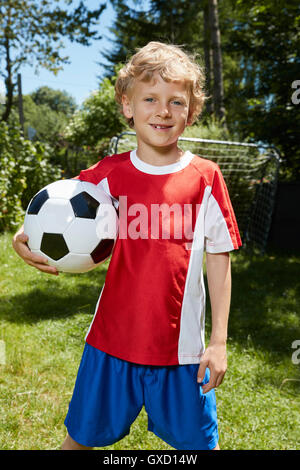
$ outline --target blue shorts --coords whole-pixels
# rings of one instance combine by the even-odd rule
[[[148,429],[174,448],[180,450],[207,450],[212,449],[218,444],[218,432],[216,406],[214,389],[203,395],[201,385],[197,383],[198,364],[171,366],[146,366],[128,362],[109,355],[91,346],[86,343],[78,373],[73,395],[65,421],[66,426],[69,434],[76,442],[89,447],[102,447],[111,445],[129,434],[131,425],[137,417],[144,405],[148,416]],[[209,381],[209,371],[207,368],[204,383]]]

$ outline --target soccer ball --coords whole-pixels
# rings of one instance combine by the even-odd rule
[[[47,257],[49,264],[56,267],[60,271],[72,273],[80,273],[87,272],[106,260],[112,252],[118,231],[118,218],[110,196],[94,184],[74,179],[58,180],[48,185],[39,191],[31,200],[26,211],[24,223],[24,233],[29,236],[28,245],[31,251]]]

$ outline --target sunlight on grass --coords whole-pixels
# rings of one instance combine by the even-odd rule
[[[100,290],[105,278],[108,262],[91,272],[80,275],[61,274],[57,277],[45,275],[24,264],[14,253],[11,247],[11,235],[1,235],[0,240],[0,338],[5,344],[5,364],[0,364],[0,449],[58,449],[64,439],[66,431],[63,423],[71,396],[84,344],[84,337],[91,321]],[[228,369],[224,382],[216,392],[217,396],[221,449],[296,449],[300,447],[299,413],[300,399],[299,365],[292,363],[292,342],[300,337],[299,300],[299,271],[300,257],[280,255],[248,256],[242,251],[232,256],[233,288],[228,344]],[[131,428],[131,433],[119,442],[104,449],[146,449],[160,450],[172,448],[147,430],[147,416],[144,408]],[[210,331],[210,317],[208,304],[207,321],[207,339]]]

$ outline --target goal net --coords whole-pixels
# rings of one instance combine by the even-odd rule
[[[275,148],[262,146],[258,144],[180,137],[179,146],[183,151],[188,150],[195,154],[213,161],[219,165],[227,185],[231,200],[236,216],[244,248],[256,248],[261,252],[265,251],[271,224],[276,192],[280,159],[278,152]],[[136,148],[136,138],[135,133],[129,131],[112,138],[110,145],[110,153],[121,153]]]

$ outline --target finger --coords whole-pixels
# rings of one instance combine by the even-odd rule
[[[55,267],[51,266],[40,265],[36,265],[37,269],[38,269],[44,273],[46,273],[54,275],[59,275],[59,272]]]
[[[206,360],[202,360],[200,363],[200,364],[197,375],[197,382],[199,383],[203,382],[204,379],[207,366],[207,364],[208,364]]]
[[[57,275],[59,274],[59,272],[55,267],[43,264],[37,263],[33,263],[29,261],[28,262],[27,264],[41,271],[41,272],[50,274]]]
[[[18,235],[17,237],[13,239],[13,243],[12,244],[15,251],[23,258],[27,255],[26,254],[30,252],[30,250],[26,242],[27,242],[28,238],[25,234],[25,236],[21,235]]]
[[[26,235],[23,231],[22,233],[18,234],[15,238],[17,242],[21,242],[22,243],[27,242],[29,238],[28,235]]]
[[[225,372],[220,372],[222,373],[212,374],[211,375],[209,382],[202,387],[203,394],[204,393],[206,393],[214,388],[216,388],[220,386],[223,381],[224,375],[225,377]]]
[[[34,266],[38,264],[39,265],[43,265],[44,267],[49,266],[47,258],[37,254],[33,253],[28,249],[28,250],[24,248],[23,250],[19,252],[20,255],[27,264],[34,265]]]
[[[214,388],[214,383],[210,380],[208,383],[202,386],[202,393],[205,394],[207,393]]]
[[[205,393],[209,392],[211,390],[216,387],[216,383],[217,383],[218,376],[216,373],[212,372],[210,374],[210,378],[208,383],[202,386],[202,392]]]
[[[32,252],[26,244],[20,242],[17,248],[18,253],[28,265],[32,266],[44,272],[57,275],[58,273],[57,269],[54,267],[50,267],[48,263],[48,259],[45,257],[38,254]],[[23,237],[22,233],[19,238]],[[26,235],[24,237],[28,238]]]
[[[219,387],[223,381],[225,375],[225,371],[224,373],[221,373],[218,377],[216,383],[216,387]]]
[[[28,250],[26,258],[27,260],[35,264],[41,264],[47,266],[48,266],[48,259],[45,257],[32,252],[28,249]]]
[[[17,252],[27,263],[32,262],[30,263],[35,263],[48,265],[48,260],[46,257],[33,252],[30,249],[26,243],[24,243],[25,237],[22,242],[21,240],[15,247]],[[26,234],[25,236],[27,238],[28,238]]]

